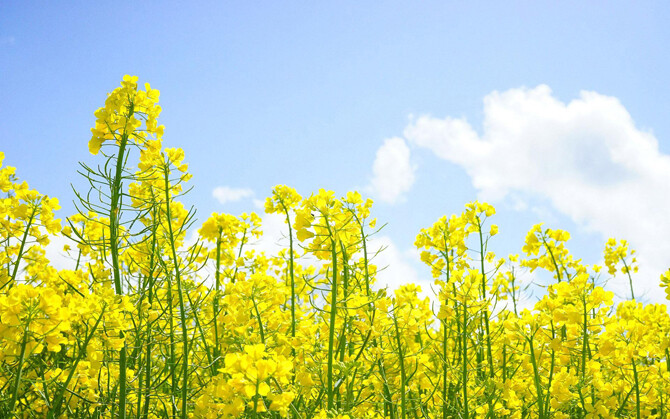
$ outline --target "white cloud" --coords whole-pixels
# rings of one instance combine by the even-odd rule
[[[233,188],[226,186],[219,186],[212,191],[212,195],[219,203],[224,204],[230,202],[236,202],[244,199],[254,197],[254,190],[247,188]]]
[[[265,201],[260,199],[253,199],[252,201],[254,208],[260,212],[264,213],[265,203]]]
[[[427,296],[434,300],[434,294],[431,288],[432,280],[430,274],[430,268],[425,267],[420,260],[418,251],[413,247],[407,250],[403,251],[387,236],[373,236],[368,243],[368,251],[371,258],[371,263],[377,266],[378,270],[376,288],[381,288],[388,287],[391,294],[396,289],[402,285],[412,284],[419,285],[422,291],[420,295],[423,298]],[[417,267],[421,268],[421,276],[417,271]]]
[[[269,256],[277,256],[282,249],[289,249],[288,228],[284,214],[271,214],[261,213],[261,229],[263,233],[261,237],[257,240],[252,241],[251,247],[260,252],[264,252]],[[297,245],[297,241],[294,235],[294,249],[299,252],[300,250]]]
[[[438,157],[463,167],[478,190],[481,199],[498,202],[506,198],[516,199],[520,197],[547,199],[553,208],[588,229],[601,233],[603,238],[614,236],[627,239],[639,250],[640,274],[634,279],[649,301],[662,301],[662,294],[658,288],[659,275],[670,266],[670,217],[666,214],[670,204],[670,156],[660,153],[655,135],[637,128],[632,117],[617,98],[583,90],[578,98],[566,103],[555,98],[548,86],[542,85],[532,89],[522,88],[488,94],[484,99],[484,114],[482,134],[478,134],[466,120],[447,117],[443,119],[424,116],[412,122],[405,130],[405,136],[412,144],[429,149]]]
[[[72,240],[62,235],[49,235],[49,243],[45,249],[45,255],[50,262],[51,266],[58,270],[68,269],[71,270],[76,266],[77,244]],[[64,245],[69,245],[73,250],[72,252],[73,256],[67,254],[64,250]]]
[[[377,151],[375,160],[373,164],[373,176],[369,189],[375,198],[391,204],[402,201],[405,193],[409,191],[413,184],[415,179],[415,169],[410,162],[410,150],[404,140],[396,137],[385,140],[383,144]]]

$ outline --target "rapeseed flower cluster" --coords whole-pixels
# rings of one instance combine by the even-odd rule
[[[569,233],[536,225],[528,233],[520,255],[497,257],[488,247],[500,228],[491,222],[496,209],[483,202],[468,203],[462,213],[443,217],[418,233],[415,244],[433,280],[433,303],[412,283],[391,291],[378,285],[377,251],[370,249],[370,238],[379,230],[372,215],[372,201],[353,191],[340,198],[325,189],[304,197],[288,186],[276,185],[265,204],[265,212],[285,218],[285,247],[276,255],[267,255],[253,246],[263,232],[259,214],[214,214],[196,226],[195,211],[182,202],[190,177],[183,149],[162,147],[158,91],[147,85],[140,91],[136,77],[126,76],[98,111],[89,148],[94,155],[103,150],[102,170],[82,166],[94,193],[79,193],[78,213],[67,218],[65,225],[54,216],[59,201],[38,193],[16,178],[14,167],[0,168],[0,417],[95,418],[383,418],[602,418],[617,417],[662,418],[670,414],[670,319],[666,306],[635,302],[632,285],[638,264],[626,241],[608,240],[604,254],[607,273],[572,256],[568,249]],[[519,275],[544,270],[553,279],[532,309],[522,309]],[[64,251],[73,258],[71,269],[56,269],[46,257],[45,247],[51,236],[70,238]],[[632,299],[614,306],[613,294],[598,285],[618,272],[628,275]],[[670,270],[661,277],[661,285],[670,290]],[[185,239],[189,230],[198,229],[196,242]]]

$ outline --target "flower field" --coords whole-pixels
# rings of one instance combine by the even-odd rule
[[[183,150],[162,147],[163,126],[159,124],[159,92],[146,84],[142,90],[135,77],[126,76],[95,113],[96,120],[88,146],[98,164],[79,168],[91,189],[76,191],[77,213],[61,221],[53,216],[59,201],[29,188],[10,166],[0,165],[0,418],[40,418],[466,418],[665,418],[670,416],[670,319],[666,305],[640,304],[634,298],[635,254],[626,241],[611,239],[605,244],[605,266],[585,265],[566,248],[569,233],[536,225],[527,235],[520,254],[500,258],[487,249],[499,230],[492,220],[496,210],[486,203],[470,202],[461,214],[443,217],[418,233],[415,244],[434,282],[435,303],[419,297],[420,289],[412,283],[391,291],[376,284],[378,266],[369,240],[377,230],[371,201],[352,191],[340,199],[325,189],[304,197],[288,186],[275,186],[264,210],[285,217],[285,248],[276,256],[256,251],[253,244],[262,234],[261,218],[255,214],[214,214],[198,225],[194,210],[181,203],[190,179]],[[519,271],[546,271],[554,280],[532,310],[520,308]],[[68,270],[55,270],[45,253],[52,236],[70,238],[65,250],[73,262]],[[612,293],[599,286],[617,273],[630,284],[630,300],[614,305]],[[659,279],[670,296],[670,270]],[[197,242],[186,241],[187,232],[198,230]]]

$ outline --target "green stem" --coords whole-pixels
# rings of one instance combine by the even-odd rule
[[[338,284],[337,277],[338,273],[337,260],[337,251],[336,244],[331,237],[331,248],[333,269],[332,270],[331,304],[330,313],[329,335],[328,350],[327,379],[327,394],[328,398],[327,405],[329,410],[333,409],[334,405],[333,370],[333,349],[335,338],[335,326],[337,306],[337,288]]]
[[[48,414],[49,419],[61,417],[61,407],[65,392],[76,371],[77,366],[78,364],[84,356],[89,343],[101,321],[103,317],[105,309],[103,308],[102,312],[93,326],[90,332],[86,337],[85,340],[80,349],[76,359],[71,368],[67,378],[54,400],[52,407]],[[125,415],[125,411],[120,411],[120,415]]]
[[[147,314],[146,334],[147,338],[146,351],[146,369],[145,380],[146,394],[144,404],[143,418],[148,419],[151,394],[151,364],[152,342],[152,326],[153,322],[149,320],[150,313]],[[154,221],[152,232],[151,254],[149,267],[148,284],[148,302],[150,307],[152,306],[153,302],[155,282],[154,274],[155,268],[155,262],[157,239],[156,228],[157,230],[156,217],[156,207],[154,207],[152,218]],[[140,410],[138,408],[138,414],[140,414]]]
[[[252,417],[255,419],[258,417],[257,410],[258,398],[259,394],[258,396],[259,383],[257,379],[256,383],[255,388],[256,389],[255,394],[253,398],[253,408]]]
[[[632,277],[630,271],[630,270],[624,258],[622,256],[621,261],[623,262],[629,281],[630,288],[631,292],[631,296],[632,300],[635,300]]]
[[[187,328],[186,315],[181,278],[181,272],[179,266],[179,260],[176,253],[174,232],[172,226],[171,202],[169,182],[169,172],[167,164],[164,169],[164,178],[166,206],[166,213],[169,239],[174,267],[177,286],[180,313],[180,317],[182,332],[183,356],[182,377],[182,385],[181,394],[182,400],[180,418],[186,419],[187,415],[188,379],[188,354],[189,350],[188,343],[188,332]]]
[[[215,339],[214,354],[214,368],[218,374],[218,369],[220,353],[220,347],[218,325],[219,301],[221,295],[220,292],[221,283],[220,278],[221,254],[221,236],[222,232],[220,227],[216,245],[216,254],[215,291],[213,305]]]
[[[632,360],[632,364],[633,368],[635,384],[636,404],[636,419],[640,419],[641,415],[640,395],[639,382],[637,369],[635,364],[635,360]]]
[[[543,419],[545,418],[543,401],[544,397],[543,397],[541,385],[539,372],[537,364],[535,357],[535,353],[534,349],[533,338],[529,338],[530,354],[531,362],[534,374],[534,380],[536,388],[537,396],[537,402],[539,414],[539,419]]]
[[[169,328],[170,352],[169,365],[171,389],[171,394],[173,397],[176,393],[177,378],[176,380],[176,344],[174,336],[174,328],[175,330],[174,321],[173,307],[172,288],[172,283],[169,276],[167,278],[167,288],[168,286],[167,294],[169,318]],[[171,403],[172,409],[172,416],[177,417],[177,408],[174,402]]]
[[[448,373],[448,367],[447,363],[448,355],[448,333],[446,320],[442,320],[443,335],[442,350],[443,348],[442,373],[443,377],[442,396],[443,405],[442,408],[442,415],[443,419],[446,419],[448,415],[447,381]],[[443,252],[446,262],[446,277],[445,288],[447,287],[450,281],[450,272],[451,268],[450,264],[450,260],[448,256],[449,250],[447,246]],[[448,307],[448,300],[446,297],[443,304]]]
[[[553,263],[557,274],[557,279],[559,283],[563,281],[561,276],[560,269],[553,253],[550,246],[548,245],[546,241],[543,236],[543,241],[545,248],[549,253],[551,257]]]
[[[547,392],[544,396],[545,402],[545,407],[544,412],[547,417],[551,417],[551,408],[550,404],[551,396],[551,389],[553,378],[556,361],[555,351],[552,347],[551,352],[551,360],[548,379],[547,382]],[[551,321],[552,340],[556,338],[556,333],[553,321],[552,319]]]
[[[121,188],[122,188],[121,182],[123,166],[128,139],[128,134],[124,131],[121,140],[117,157],[116,169],[111,192],[111,202],[109,218],[110,220],[109,228],[110,236],[110,250],[112,257],[113,276],[116,295],[123,295],[121,279],[119,256],[119,236],[120,202],[122,194]],[[126,350],[125,341],[120,351],[119,358],[119,401],[118,406],[120,419],[125,419],[126,415],[127,381],[126,372]],[[133,104],[131,103],[128,116],[133,114]],[[124,339],[124,334],[122,330],[120,337]]]
[[[10,279],[7,283],[3,284],[0,288],[1,289],[5,287],[5,285],[10,284],[10,288],[15,283],[18,272],[19,267],[23,254],[30,228],[34,220],[35,215],[38,207],[34,206],[24,232],[14,268]]]
[[[342,331],[339,348],[339,359],[340,363],[344,363],[346,347],[347,345],[348,313],[347,299],[348,297],[348,285],[349,277],[347,253],[342,242],[340,240],[340,247],[342,254],[343,284],[343,297],[341,303],[344,315],[343,320]],[[339,410],[341,407],[341,395],[338,390],[337,395],[337,406]]]
[[[400,334],[397,321],[397,317],[395,314],[393,317],[395,329],[395,335],[398,349],[398,353],[401,375],[401,400],[402,418],[405,419],[407,410],[406,407],[406,397],[405,393],[406,375],[404,364],[404,355],[402,349],[402,345],[400,339]]]
[[[482,297],[485,304],[483,312],[485,326],[488,362],[489,366],[489,375],[492,379],[494,376],[494,371],[492,351],[492,345],[490,335],[489,321],[488,306],[488,302],[486,302],[486,288],[487,282],[484,263],[485,253],[481,221],[477,216],[480,242],[480,246],[482,282]]]
[[[23,366],[24,361],[30,322],[30,318],[25,325],[21,346],[21,349],[19,357],[18,372],[17,371],[14,387],[12,394],[12,397],[9,408],[9,412],[14,412],[14,407],[17,400],[19,391],[21,378],[22,378]]]
[[[384,396],[385,399],[384,404],[384,417],[388,416],[392,419],[395,417],[391,402],[391,396],[390,391],[386,377],[385,369],[383,363],[382,357],[377,357],[377,366],[382,379]],[[371,295],[370,290],[369,259],[368,255],[366,237],[362,222],[356,217],[360,227],[360,231],[363,249],[364,265],[365,277],[366,295],[369,299]],[[373,313],[370,326],[372,328],[374,320],[374,305],[372,301],[369,301],[369,306]],[[376,337],[372,341],[373,347],[378,348],[378,343]]]
[[[469,415],[468,398],[467,390],[468,380],[468,374],[467,365],[468,361],[467,352],[467,302],[464,301],[463,306],[463,322],[461,330],[462,338],[462,351],[463,355],[462,364],[462,384],[464,416],[465,419],[468,419]]]
[[[291,289],[291,336],[294,337],[296,336],[296,320],[295,316],[296,306],[295,280],[294,273],[294,262],[293,241],[293,237],[291,224],[289,215],[288,210],[282,201],[282,206],[284,210],[286,216],[289,232],[289,270]],[[292,349],[292,354],[295,354],[295,349]]]
[[[264,345],[265,344],[265,340],[264,329],[261,317],[258,308],[257,304],[252,294],[252,297],[251,297],[255,312],[257,321],[259,326],[259,330],[261,341]]]

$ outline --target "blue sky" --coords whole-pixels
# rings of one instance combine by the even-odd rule
[[[322,187],[341,193],[356,188],[376,198],[375,215],[389,226],[382,231],[383,241],[391,246],[387,260],[400,266],[389,282],[429,276],[410,252],[415,234],[442,215],[461,211],[465,203],[479,197],[488,199],[499,209],[495,221],[502,231],[494,246],[503,254],[519,251],[526,231],[538,221],[572,232],[571,249],[588,263],[598,262],[606,237],[626,235],[649,264],[637,280],[650,301],[658,301],[658,275],[670,265],[669,222],[661,210],[670,198],[670,101],[668,44],[670,8],[665,2],[497,2],[21,2],[0,2],[0,147],[6,159],[31,186],[62,201],[61,218],[72,212],[70,182],[77,184],[77,161],[96,162],[86,149],[95,112],[124,74],[133,74],[161,91],[162,122],[166,127],[164,145],[183,147],[194,176],[190,200],[198,209],[201,222],[213,211],[239,212],[254,210],[254,199],[264,199],[275,184],[289,184],[305,195]],[[239,201],[221,203],[212,195],[217,186],[250,191]]]

